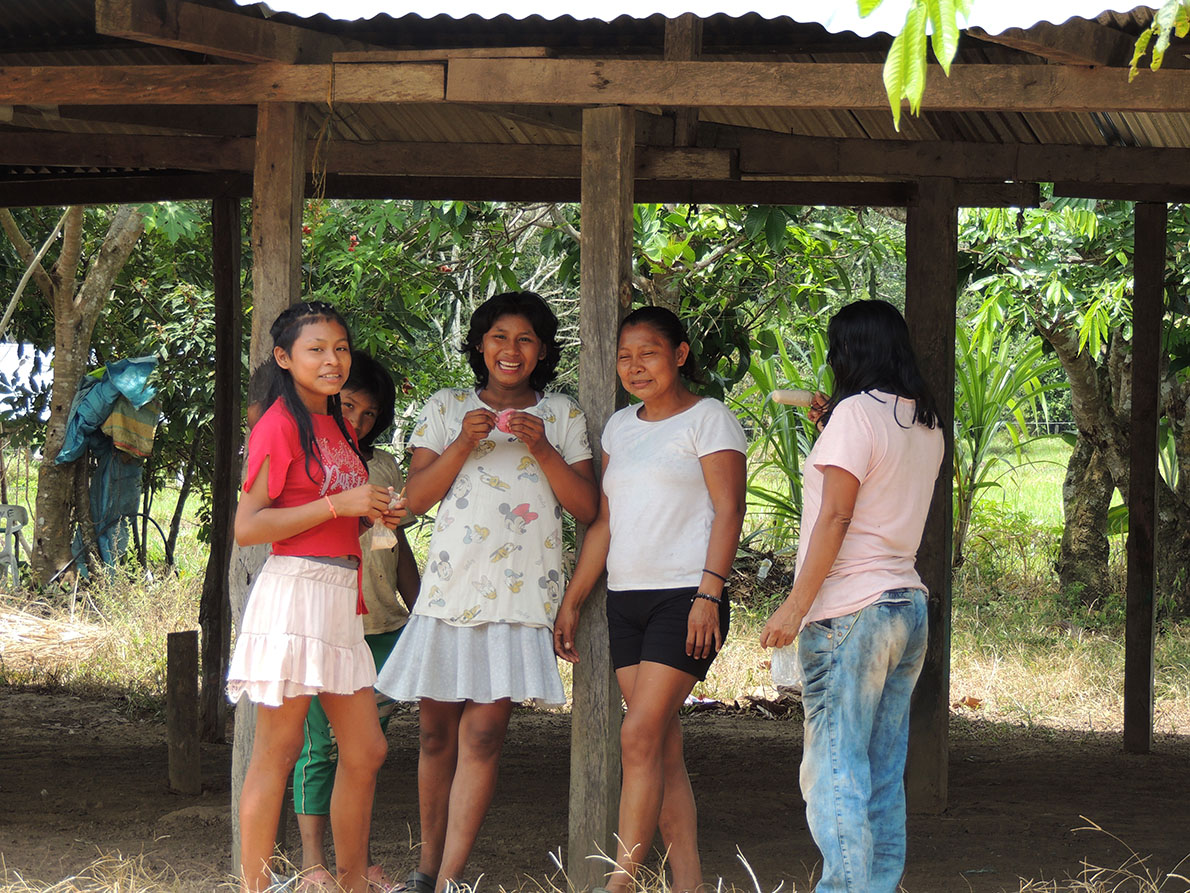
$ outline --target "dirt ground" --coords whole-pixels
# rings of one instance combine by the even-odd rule
[[[1016,729],[956,718],[952,723],[949,808],[944,814],[911,817],[908,873],[903,887],[910,892],[1020,890],[1021,880],[1076,877],[1085,863],[1115,869],[1137,851],[1155,878],[1173,870],[1190,850],[1190,737],[1162,737],[1151,756],[1124,756],[1119,736]],[[227,879],[229,843],[229,746],[203,746],[204,793],[196,797],[179,796],[167,790],[164,728],[159,722],[128,720],[116,701],[86,701],[63,695],[0,688],[0,879],[35,878],[50,884],[75,874],[102,854],[143,854],[149,867],[173,869],[192,890],[211,890]],[[741,889],[755,889],[736,851],[747,859],[765,893],[778,887],[806,891],[818,858],[806,827],[795,776],[800,753],[800,712],[782,720],[749,713],[700,712],[685,718],[686,752],[700,808],[701,846],[708,880],[719,877]],[[550,856],[566,845],[569,717],[524,709],[515,712],[504,756],[498,792],[472,860],[473,875],[484,874],[479,889],[534,889],[556,870]],[[389,731],[390,755],[379,780],[373,852],[395,877],[411,868],[416,837],[416,715],[397,714]],[[1081,815],[1100,825],[1107,833],[1075,830],[1087,826]],[[1170,881],[1162,893],[1182,893],[1182,882]]]

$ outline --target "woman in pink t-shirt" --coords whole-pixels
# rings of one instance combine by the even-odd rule
[[[800,778],[810,831],[824,858],[817,893],[895,893],[903,872],[905,857],[904,767],[907,747],[910,696],[923,663],[927,639],[926,592],[914,566],[944,448],[940,417],[918,368],[904,320],[896,308],[882,301],[860,301],[842,308],[828,324],[829,362],[837,385],[829,401],[817,397],[810,416],[822,423],[822,433],[805,462],[802,521],[795,580],[789,596],[772,615],[760,635],[763,647],[784,647],[796,641],[804,681],[805,735]]]

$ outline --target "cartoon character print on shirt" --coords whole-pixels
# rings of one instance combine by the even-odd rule
[[[551,550],[559,547],[559,539],[552,533],[545,538],[544,547]]]
[[[494,489],[502,491],[509,490],[512,486],[500,478],[496,475],[486,472],[482,466],[478,466],[478,471],[481,482]]]
[[[483,457],[495,449],[496,445],[494,441],[490,439],[485,439],[478,443],[472,452],[472,457],[478,459]]]
[[[472,581],[472,585],[484,599],[495,599],[497,595],[496,585],[484,574],[479,581]]]
[[[367,483],[368,479],[366,468],[362,466],[358,457],[346,442],[342,440],[331,441],[325,438],[319,437],[316,442],[325,472],[320,489],[320,496],[346,491]]]
[[[470,476],[466,474],[459,474],[449,492],[447,498],[455,500],[455,506],[460,509],[465,509],[469,504],[468,495],[470,494],[473,485]]]
[[[524,534],[528,525],[539,517],[537,513],[530,510],[528,503],[522,503],[512,508],[508,503],[501,503],[498,510],[504,515],[506,528],[515,533]]]
[[[523,549],[522,545],[511,542],[507,542],[492,552],[490,556],[491,563],[495,564],[507,558],[512,554]]]
[[[449,560],[449,553],[445,551],[440,551],[437,560],[433,561],[429,564],[429,571],[439,577],[441,580],[446,581],[450,579],[452,574],[452,567]]]
[[[454,523],[455,518],[446,507],[442,507],[439,511],[436,520],[436,530],[440,531],[444,530]]]
[[[454,623],[468,623],[474,619],[481,611],[480,605],[476,604],[450,619]]]
[[[524,573],[519,573],[510,568],[505,570],[505,581],[509,591],[515,594],[520,592],[524,584]]]
[[[463,541],[466,544],[481,543],[487,538],[491,529],[477,524],[473,527],[470,525],[465,525],[465,533]]]
[[[427,594],[429,599],[429,604],[438,607],[445,606],[446,602],[442,595],[442,589],[436,585],[432,585]]]
[[[524,479],[532,483],[536,483],[540,481],[539,467],[536,461],[530,456],[525,456],[521,460],[517,467],[518,473],[518,480]]]
[[[561,578],[559,572],[555,569],[551,569],[547,574],[539,579],[539,586],[546,591],[548,600],[547,604],[554,604],[560,599],[561,593]]]

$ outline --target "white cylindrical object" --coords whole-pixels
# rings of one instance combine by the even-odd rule
[[[814,395],[811,391],[799,389],[781,389],[772,391],[770,397],[773,402],[785,405],[804,407],[808,407],[811,405]]]

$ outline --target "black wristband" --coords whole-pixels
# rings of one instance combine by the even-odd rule
[[[727,577],[712,570],[708,568],[704,567],[703,572],[711,575],[719,579],[725,583],[728,583]]]
[[[692,601],[699,599],[703,599],[711,602],[718,606],[722,604],[723,600],[722,596],[716,596],[702,592],[698,592],[692,597]]]

